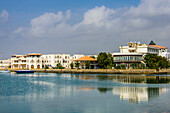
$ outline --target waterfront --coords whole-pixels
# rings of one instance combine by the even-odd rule
[[[170,112],[170,107],[169,109],[170,101],[169,102],[170,95],[170,75],[160,75],[162,76],[154,75],[126,75],[118,74],[120,75],[112,74],[66,74],[44,73],[25,74],[5,73],[0,73],[0,112],[5,113],[14,113],[12,112],[21,113],[59,113],[121,113],[127,112],[136,113],[165,113]]]

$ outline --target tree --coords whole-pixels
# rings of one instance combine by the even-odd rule
[[[145,59],[144,63],[145,62],[147,67],[150,69],[158,69],[161,68],[159,69],[168,68],[168,61],[165,57],[159,56],[156,54],[147,54],[146,56],[145,54],[144,61]]]
[[[106,69],[107,67],[108,62],[107,61],[107,56],[106,52],[103,52],[99,53],[99,54],[97,58],[98,63],[100,68],[102,69]]]
[[[57,66],[57,69],[64,69],[64,67],[59,63],[55,66]]]
[[[108,53],[107,56],[107,63],[108,61],[107,67],[108,69],[112,69],[112,68],[114,65],[113,58],[112,54]]]
[[[85,64],[86,69],[89,69],[90,67],[90,61],[86,61]]]
[[[45,69],[49,69],[49,66],[45,66],[44,70]]]
[[[103,69],[108,69],[106,68],[111,69],[114,65],[113,58],[111,54],[109,53],[107,54],[106,52],[103,52],[99,53],[99,54],[97,58],[98,63],[100,68]]]
[[[75,64],[75,66],[78,70],[79,68],[80,62],[79,64],[78,60]]]
[[[90,57],[95,59],[95,56],[90,56]]]
[[[74,67],[74,65],[73,61],[70,65],[71,69],[75,68]]]

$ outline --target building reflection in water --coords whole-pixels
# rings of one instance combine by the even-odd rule
[[[134,103],[147,102],[159,96],[164,93],[167,93],[168,89],[166,88],[148,87],[121,87],[107,88],[97,87],[99,88],[87,87],[79,87],[81,88],[76,88],[79,90],[89,92],[87,91],[95,90],[99,91],[101,93],[106,93],[112,91],[113,93],[113,95],[119,95],[121,100],[126,100],[130,103]]]
[[[169,84],[170,82],[170,76],[147,76],[135,75],[137,76],[131,75],[75,75],[71,76],[82,80],[92,80],[107,81],[115,82],[124,83],[135,83],[150,84]]]
[[[137,103],[150,101],[152,99],[162,94],[162,93],[166,93],[167,92],[167,88],[157,88],[141,87],[117,87],[113,88],[113,95],[120,95],[120,99],[123,100],[128,100],[129,103]]]

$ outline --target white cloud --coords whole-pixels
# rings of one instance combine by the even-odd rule
[[[130,37],[134,37],[131,39],[138,41],[139,40],[145,41],[149,41],[157,36],[156,34],[163,39],[170,41],[169,38],[170,34],[169,30],[170,26],[170,0],[141,0],[140,4],[136,7],[132,6],[129,8],[123,8],[115,9],[107,8],[104,6],[91,9],[84,13],[84,17],[82,21],[73,25],[68,24],[67,22],[71,17],[71,11],[67,11],[64,15],[63,12],[58,12],[57,14],[53,13],[46,13],[36,18],[32,19],[30,25],[32,26],[29,28],[20,28],[14,32],[14,33],[23,37],[42,38],[55,38],[56,40],[65,39],[76,39],[86,41],[86,46],[91,41],[95,39],[100,46],[104,43],[117,42],[121,43],[115,43],[117,46],[125,43],[120,40],[127,41]],[[105,44],[107,45],[102,45],[107,47],[109,45]],[[167,44],[169,47],[168,41]],[[100,37],[100,41],[98,40]]]
[[[0,24],[2,24],[8,21],[9,14],[8,13],[6,10],[2,10],[2,12],[0,14]]]

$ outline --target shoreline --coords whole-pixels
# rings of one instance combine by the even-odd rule
[[[164,69],[157,71],[155,70],[157,69],[35,69],[31,71],[34,71],[36,73],[63,73],[78,74],[170,74],[170,69]],[[12,72],[14,72],[17,70],[12,69],[8,69]]]

